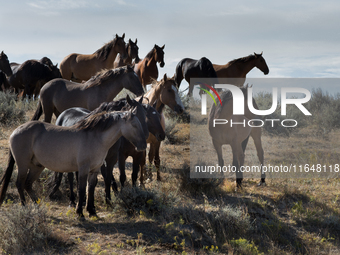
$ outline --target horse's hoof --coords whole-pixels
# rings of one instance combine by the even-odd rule
[[[157,176],[157,181],[161,181],[161,177],[159,176]]]
[[[78,220],[81,221],[85,221],[85,216],[83,214],[79,214],[81,215],[78,215]]]
[[[89,214],[89,216],[90,218],[95,220],[99,219],[99,218],[96,213],[93,213]]]
[[[258,186],[264,186],[262,187],[266,186],[266,182],[260,181],[258,184]]]

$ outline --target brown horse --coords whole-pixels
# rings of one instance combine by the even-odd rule
[[[145,56],[145,58],[135,65],[134,69],[137,75],[138,75],[143,86],[146,87],[146,85],[151,84],[153,80],[157,80],[158,76],[158,73],[157,62],[160,63],[160,67],[164,67],[165,63],[164,62],[164,52],[165,44],[161,47],[155,44],[155,45],[151,51]]]
[[[224,65],[212,64],[215,70],[218,78],[235,78],[235,80],[229,79],[231,83],[237,86],[242,87],[246,79],[246,74],[250,71],[255,67],[259,68],[266,76],[269,72],[269,69],[267,65],[265,60],[262,55],[262,51],[261,54],[257,54],[251,55],[233,60]]]
[[[79,82],[88,80],[95,74],[103,69],[113,69],[113,63],[118,53],[122,56],[123,60],[127,58],[124,39],[125,33],[120,38],[116,33],[116,37],[94,53],[88,55],[73,53],[65,57],[60,64],[60,71],[63,78],[67,80],[71,80]]]
[[[11,76],[12,75],[12,71],[7,55],[2,51],[0,54],[0,70],[4,72],[7,76]]]
[[[131,67],[127,66],[116,69],[104,70],[84,83],[77,83],[65,80],[66,79],[55,79],[45,84],[40,93],[39,105],[32,119],[33,120],[38,120],[43,113],[45,114],[44,121],[50,123],[53,113],[58,117],[63,111],[72,107],[82,107],[91,111],[98,107],[102,103],[112,101],[124,87],[137,95],[142,95],[144,92],[142,85],[141,85],[137,76]]]
[[[71,172],[78,171],[79,175],[78,179],[79,183],[78,196],[79,200],[76,212],[82,218],[84,218],[82,206],[86,191],[87,181],[89,181],[87,205],[87,209],[92,217],[96,215],[94,204],[94,191],[97,181],[97,175],[110,147],[122,136],[126,138],[134,144],[138,150],[145,150],[147,146],[146,139],[139,121],[132,111],[126,112],[113,112],[109,113],[105,112],[91,116],[71,127],[62,127],[47,123],[36,121],[30,121],[20,126],[14,131],[10,137],[10,151],[8,165],[4,175],[0,181],[3,184],[0,191],[0,205],[3,201],[16,161],[18,169],[18,175],[16,185],[23,205],[25,202],[24,190],[26,190],[33,201],[38,201],[37,197],[32,188],[33,182],[38,179],[41,173],[45,167],[56,172]]]
[[[144,102],[154,106],[154,107],[161,115],[161,124],[165,131],[165,119],[162,113],[165,105],[169,107],[178,114],[182,114],[184,110],[184,107],[180,98],[177,87],[175,82],[174,77],[168,79],[166,73],[162,80],[158,82],[154,82],[151,88],[144,96]],[[150,167],[153,160],[157,170],[157,180],[161,180],[159,168],[160,168],[160,160],[159,151],[161,143],[151,132],[146,142],[150,143],[150,148],[148,156]],[[143,185],[144,177],[144,169],[141,170],[140,181],[141,185]]]
[[[134,64],[135,63],[138,63],[140,60],[138,54],[139,47],[137,45],[137,38],[134,43],[131,39],[129,39],[129,41],[126,45],[126,51],[128,55],[128,56],[124,61],[123,58],[119,55],[121,54],[118,54],[114,62],[114,68],[117,68],[122,66],[131,65],[134,58],[135,60]]]
[[[224,92],[221,97],[223,105],[219,104],[216,106],[212,104],[211,110],[208,117],[209,131],[212,138],[213,145],[217,153],[219,166],[224,166],[224,162],[222,152],[222,145],[227,144],[231,145],[233,156],[233,164],[236,168],[236,177],[237,187],[241,187],[243,177],[243,173],[239,171],[241,166],[244,164],[244,154],[248,141],[249,135],[253,138],[259,160],[262,167],[264,163],[264,154],[261,141],[261,127],[252,127],[245,125],[235,125],[233,126],[228,124],[222,125],[216,125],[214,128],[214,119],[224,119],[231,123],[231,121],[239,123],[245,121],[246,124],[251,119],[259,119],[259,117],[250,112],[247,104],[246,87],[240,88],[245,96],[245,115],[233,115],[233,98],[230,91]],[[261,180],[259,185],[265,185],[265,174],[261,172]],[[253,100],[253,104],[255,108],[258,108],[254,99]]]
[[[9,79],[10,86],[15,89],[15,93],[20,94],[21,91],[24,90],[22,99],[24,99],[27,94],[30,97],[34,95],[36,97],[38,96],[41,88],[45,83],[53,79],[57,78],[61,78],[61,75],[57,65],[53,65],[52,61],[49,58],[45,57],[38,61],[36,60],[28,60],[23,63],[19,65],[14,69],[13,74]]]

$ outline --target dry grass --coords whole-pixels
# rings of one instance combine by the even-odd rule
[[[174,135],[175,144],[161,144],[162,183],[154,181],[146,185],[146,189],[133,189],[128,185],[120,195],[114,198],[115,208],[108,208],[104,202],[103,179],[99,178],[95,196],[99,219],[89,219],[87,214],[85,222],[78,222],[74,209],[68,207],[68,200],[64,191],[61,195],[62,199],[57,201],[50,201],[47,197],[47,188],[44,182],[48,177],[47,172],[35,186],[39,191],[41,201],[40,206],[43,210],[43,217],[39,217],[45,227],[42,246],[32,246],[31,253],[58,254],[209,254],[217,253],[226,254],[338,254],[340,250],[340,210],[340,182],[338,178],[268,179],[266,187],[257,187],[258,176],[254,179],[245,179],[243,189],[235,192],[234,176],[217,183],[211,182],[207,188],[198,191],[186,176],[190,162],[190,131],[189,124],[182,123],[175,126],[178,130]],[[334,164],[339,162],[340,130],[336,129],[329,132],[326,137],[320,138],[310,127],[298,130],[287,137],[264,133],[262,138],[266,164],[285,164],[291,162],[295,164]],[[19,203],[14,176],[7,194],[11,201],[0,208],[0,213],[4,215],[14,211],[24,211]],[[0,174],[6,166],[7,159],[8,137],[16,126],[2,126],[0,134]],[[251,138],[246,151],[246,165],[259,164],[254,145]],[[204,121],[198,124],[201,137],[207,136]],[[207,147],[199,149],[208,153],[208,157],[217,159],[215,152]],[[226,162],[230,162],[230,148],[226,145],[224,157]],[[131,165],[129,160],[127,170],[128,183],[130,183]],[[25,113],[28,120],[35,109],[31,108]],[[0,242],[2,253],[9,247]],[[116,181],[120,178],[116,167],[114,171]],[[191,135],[191,142],[201,138]],[[22,219],[31,215],[27,211]],[[192,187],[185,188],[186,183]],[[18,252],[25,253],[26,249]]]

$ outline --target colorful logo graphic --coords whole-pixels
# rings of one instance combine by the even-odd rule
[[[215,89],[207,84],[206,83],[198,82],[199,85],[202,86],[206,87],[211,90],[212,90],[219,100],[222,106],[222,102],[220,97]],[[201,90],[206,92],[213,100],[215,104],[216,107],[217,105],[217,103],[214,97],[209,90],[205,89],[201,87],[197,87]]]

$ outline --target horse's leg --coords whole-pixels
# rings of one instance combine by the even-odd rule
[[[144,175],[145,171],[146,155],[146,151],[141,152],[143,153],[143,157],[142,155],[143,159],[141,161],[141,166],[140,181],[140,185],[143,186],[144,184]]]
[[[78,169],[78,203],[76,208],[76,212],[82,220],[83,218],[84,220],[83,209],[83,204],[86,193],[87,180],[88,174],[88,168],[84,167]]]
[[[44,122],[52,123],[51,122],[53,113],[53,109],[51,107],[47,107],[44,105],[42,105],[43,109],[44,117]]]
[[[222,144],[219,142],[213,139],[212,141],[218,157],[218,164],[221,168],[222,167],[224,166],[224,162],[222,152]]]
[[[145,177],[145,179],[150,178],[148,179],[152,180],[152,162],[154,161],[155,155],[155,145],[153,141],[151,144],[150,142],[150,147],[149,151],[148,156],[149,165],[144,173],[145,176],[143,178]]]
[[[68,173],[68,178],[70,189],[70,205],[71,207],[75,207],[76,205],[75,200],[75,196],[73,188],[74,184],[73,186],[74,175],[73,172],[69,172],[71,173]]]
[[[25,184],[27,177],[28,166],[22,166],[18,164],[18,172],[16,184],[22,205],[25,205],[25,196],[24,194]]]
[[[89,185],[88,186],[88,191],[87,206],[87,210],[89,213],[89,215],[90,217],[97,216],[96,213],[94,203],[94,194],[95,188],[97,184],[98,180],[97,179],[98,172],[97,170],[93,172],[92,171],[89,173],[88,180]]]
[[[240,167],[243,165],[244,161],[244,155],[241,144],[240,145],[236,138],[234,138],[231,144],[233,156],[233,166],[237,167],[236,168],[236,178],[237,188],[241,188],[243,177],[243,172],[240,171]]]
[[[33,182],[37,180],[39,177],[44,168],[45,167],[40,166],[36,166],[31,164],[29,168],[29,170],[25,183],[25,189],[31,198],[33,202],[37,202],[38,200],[37,196],[36,195],[32,188]]]
[[[126,158],[127,158],[123,153],[119,152],[118,155],[118,164],[120,173],[120,177],[121,189],[123,189],[125,181],[126,181],[125,164]]]
[[[161,142],[160,141],[156,141],[158,142],[155,142],[155,157],[154,162],[157,172],[157,180],[160,181],[161,181],[160,170],[160,152],[159,154]]]
[[[62,180],[63,173],[61,173],[55,172],[54,175],[54,185],[52,190],[49,195],[50,199],[55,193],[56,191],[57,193],[57,189],[58,190]]]
[[[133,187],[136,187],[137,177],[138,179],[138,174],[140,166],[143,166],[144,168],[145,162],[145,158],[143,158],[143,152],[142,152],[137,153],[133,158],[133,169],[131,179],[132,179],[132,183]],[[144,159],[144,165],[142,162]]]
[[[250,134],[254,141],[255,146],[257,151],[257,155],[261,164],[261,182],[260,180],[259,186],[261,185],[265,185],[265,174],[262,170],[263,170],[264,160],[264,153],[261,140],[261,135],[262,133],[261,128],[252,128],[251,132]]]

